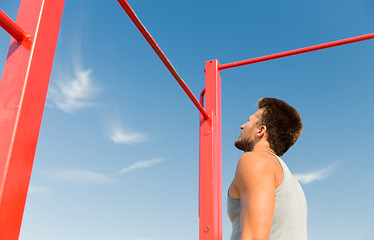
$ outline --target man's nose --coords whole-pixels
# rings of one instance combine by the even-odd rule
[[[243,128],[244,125],[244,124],[240,126],[240,129],[243,130],[244,126]]]

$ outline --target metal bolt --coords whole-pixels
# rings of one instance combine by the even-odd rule
[[[208,226],[204,226],[203,228],[203,232],[209,232],[209,227]]]

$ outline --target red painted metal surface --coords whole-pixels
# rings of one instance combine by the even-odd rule
[[[205,87],[200,94],[200,102],[201,106],[205,107],[204,106],[204,101],[205,91]]]
[[[222,240],[222,182],[221,178],[222,174],[221,137],[221,80],[220,73],[218,69],[219,64],[217,60],[207,61],[205,70],[206,84],[205,90],[201,95],[201,102],[205,93],[205,108],[211,118],[207,120],[200,114],[200,152],[199,195],[199,216],[200,220],[199,229],[199,240]]]
[[[24,32],[22,28],[18,26],[15,22],[0,9],[0,26],[6,31],[14,38],[19,42],[21,42],[25,40],[31,41],[31,37],[25,32]]]
[[[13,240],[18,239],[27,192],[40,126],[59,27],[63,8],[64,0],[22,0],[16,24],[6,18],[4,13],[0,11],[0,23],[18,42],[22,41],[22,45],[12,40],[0,84],[0,216],[0,240]],[[199,195],[199,234],[200,240],[222,240],[222,183],[221,174],[222,170],[221,137],[221,83],[220,70],[274,59],[341,45],[374,38],[374,33],[271,55],[222,65],[216,60],[206,62],[206,86],[200,95],[200,103],[180,77],[174,68],[125,0],[117,0],[174,77],[200,112],[200,152]],[[204,108],[204,96],[206,108]]]
[[[166,56],[156,42],[136,15],[126,0],[117,0],[118,2],[133,22],[144,37],[158,56],[182,88],[187,95],[203,116],[207,119],[209,118],[207,114],[204,109],[191,91],[186,84],[179,75]]]
[[[333,47],[347,44],[366,40],[373,39],[374,37],[374,33],[370,33],[372,34],[368,34],[350,38],[340,40],[326,43],[307,47],[288,51],[269,55],[264,56],[246,60],[230,63],[221,65],[219,68],[220,70],[237,67],[256,63],[285,57],[304,53],[319,50]]]
[[[18,11],[17,24],[30,34],[31,40],[30,44],[19,44],[12,38],[0,85],[0,187],[0,240],[18,240],[32,168],[35,151],[42,117],[49,80],[63,8],[65,0],[22,0]]]

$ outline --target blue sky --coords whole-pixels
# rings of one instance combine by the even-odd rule
[[[66,1],[40,134],[20,238],[24,240],[183,240],[198,239],[198,112],[151,49],[116,1]],[[222,71],[223,175],[223,190],[225,194],[233,176],[237,160],[241,153],[232,146],[240,131],[239,127],[256,109],[257,99],[268,96],[284,99],[298,109],[303,119],[304,129],[300,139],[283,158],[293,173],[300,179],[308,201],[308,230],[310,240],[350,239],[367,240],[374,239],[373,220],[374,208],[372,202],[374,191],[372,184],[374,165],[372,150],[374,113],[373,112],[374,40],[362,42],[320,51]],[[198,95],[204,87],[204,62],[213,59],[226,63],[374,32],[374,3],[368,0],[262,1],[151,1],[128,1],[193,92]],[[16,19],[19,1],[2,0],[0,6],[11,18]],[[0,65],[4,64],[10,38],[2,29],[0,35]],[[226,214],[226,194],[223,198],[223,239],[229,239],[231,226]]]

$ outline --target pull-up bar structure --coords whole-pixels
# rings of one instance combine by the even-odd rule
[[[17,42],[21,43],[25,40],[27,39],[31,40],[31,38],[27,33],[23,31],[23,29],[19,26],[10,18],[0,9],[0,26],[12,36]]]
[[[5,24],[15,39],[11,39],[10,46],[6,60],[0,84],[0,205],[0,240],[18,240],[28,190],[31,173],[45,102],[52,65],[61,19],[64,4],[64,0],[21,0],[16,22],[10,22],[8,18],[1,14],[1,22]],[[25,39],[29,41],[25,45]]]
[[[13,38],[11,42],[0,85],[0,221],[0,240],[14,240],[18,239],[33,163],[53,59],[64,4],[64,0],[21,0],[16,23],[12,21],[7,15],[0,10],[0,26],[6,30]],[[205,87],[201,93],[199,102],[174,68],[159,46],[140,21],[126,0],[117,0],[144,37],[199,111],[200,115],[200,136],[199,210],[199,240],[222,240],[222,191],[221,174],[222,170],[221,141],[221,82],[220,71],[226,69],[328,48],[374,38],[374,33],[274,54],[242,61],[220,65],[217,59],[205,62]]]
[[[231,63],[221,65],[218,70],[222,70],[241,66],[257,63],[271,60],[286,57],[304,53],[320,50],[324,49],[338,46],[357,42],[372,39],[374,38],[374,33],[370,33],[372,34],[368,34],[350,38],[340,40],[311,46],[283,52],[278,53],[264,56],[250,59]]]
[[[118,2],[141,33],[150,45],[161,60],[172,75],[188,96],[193,103],[204,117],[205,119],[209,118],[207,114],[204,109],[191,91],[182,79],[170,62],[166,56],[153,38],[144,26],[136,15],[127,1],[123,0],[118,0]]]

